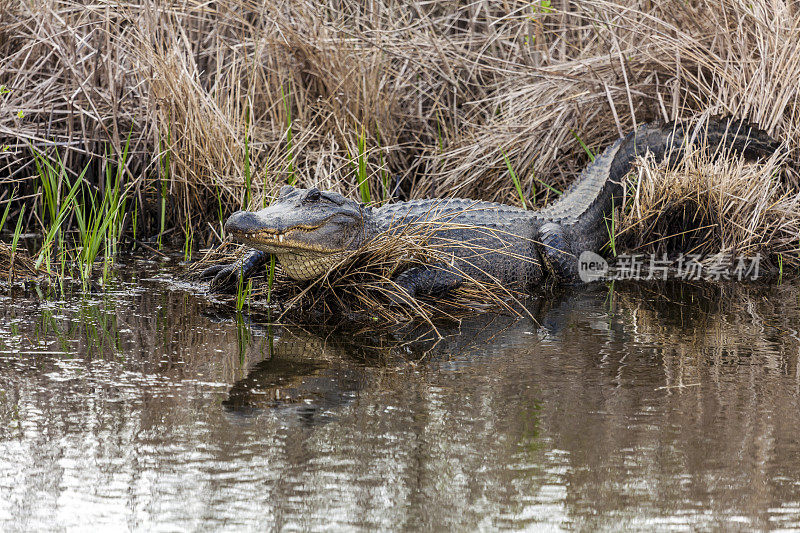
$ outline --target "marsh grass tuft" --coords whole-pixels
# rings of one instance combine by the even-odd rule
[[[714,158],[702,147],[690,149],[682,162],[672,169],[666,164],[656,165],[651,158],[640,158],[628,181],[628,199],[614,232],[617,248],[643,253],[667,254],[673,256],[683,253],[699,254],[711,260],[716,253],[764,257],[782,275],[788,265],[796,270],[800,264],[800,197],[794,184],[800,176],[787,159],[787,152],[778,152],[763,162],[751,163],[734,154],[723,154]]]
[[[45,268],[49,273],[52,248],[54,243],[59,247],[64,247],[63,231],[62,227],[72,213],[76,203],[77,196],[81,189],[83,177],[88,169],[88,164],[74,182],[70,183],[63,160],[58,154],[54,161],[38,150],[32,148],[38,173],[44,192],[41,197],[49,216],[49,225],[45,226],[44,238],[35,265],[37,269],[45,263]],[[62,185],[66,192],[62,195]],[[21,214],[19,220],[23,219]]]

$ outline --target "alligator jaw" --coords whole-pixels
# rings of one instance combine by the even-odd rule
[[[334,254],[344,252],[342,248],[330,248],[301,241],[296,238],[300,234],[314,231],[321,226],[314,227],[297,227],[289,229],[283,232],[267,229],[252,232],[230,231],[231,235],[237,240],[252,247],[269,253],[280,254],[286,253],[307,254]]]
[[[293,280],[308,280],[317,278],[323,275],[350,253],[346,250],[329,248],[301,241],[296,238],[301,235],[315,230],[319,227],[296,227],[283,232],[267,229],[251,232],[229,231],[233,237],[249,246],[271,254],[275,255],[284,270]]]

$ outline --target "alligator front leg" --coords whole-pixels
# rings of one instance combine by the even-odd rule
[[[244,282],[258,272],[259,269],[265,265],[269,258],[269,254],[259,250],[252,250],[233,263],[226,265],[218,265],[212,266],[206,269],[201,273],[200,278],[204,280],[212,279],[208,290],[216,293],[233,292],[240,282]]]
[[[463,275],[452,267],[434,266],[420,266],[407,269],[393,279],[395,286],[388,288],[390,301],[396,305],[412,305],[415,297],[422,294],[435,295],[459,287],[464,280]]]

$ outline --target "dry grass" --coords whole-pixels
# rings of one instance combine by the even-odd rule
[[[132,130],[135,156],[130,165],[142,211],[154,221],[160,177],[167,181],[173,223],[183,228],[186,216],[197,222],[215,212],[218,193],[226,213],[243,201],[245,131],[251,140],[254,198],[289,179],[353,193],[357,138],[366,135],[373,196],[381,196],[381,173],[390,174],[408,195],[455,195],[515,202],[515,194],[503,162],[503,149],[513,162],[527,195],[545,201],[549,191],[537,179],[562,187],[588,161],[573,132],[595,151],[643,120],[692,116],[706,110],[748,118],[796,148],[800,130],[797,102],[800,73],[800,19],[796,2],[757,0],[753,2],[553,2],[549,8],[523,0],[499,3],[343,2],[254,2],[240,0],[210,4],[145,1],[90,4],[68,0],[7,1],[0,9],[0,82],[13,89],[0,103],[0,134],[12,148],[0,162],[6,174],[17,170],[27,142],[67,144],[76,169],[86,154],[101,154],[106,141],[118,147]]]
[[[262,204],[284,182],[336,190],[356,197],[358,141],[363,136],[372,199],[455,196],[519,203],[502,154],[508,154],[530,205],[544,205],[557,197],[546,184],[562,190],[589,160],[579,140],[595,152],[642,121],[728,114],[751,120],[787,145],[796,161],[800,144],[800,5],[794,0],[553,1],[550,5],[529,1],[479,2],[248,0],[208,3],[149,0],[92,3],[74,0],[10,0],[0,4],[0,83],[12,90],[0,97],[0,165],[1,186],[17,189],[9,224],[27,202],[25,230],[46,225],[27,145],[59,147],[73,172],[94,160],[90,176],[102,174],[107,146],[120,150],[130,132],[133,152],[126,165],[141,238],[159,232],[163,193],[167,226],[175,237],[193,230],[194,245],[214,245],[218,237],[209,227],[246,203],[245,181],[251,168],[250,205]],[[798,263],[797,248],[789,239],[797,228],[797,174],[781,172],[783,186],[771,177],[777,160],[758,170],[732,163],[724,167],[686,167],[703,175],[687,189],[680,174],[641,170],[639,193],[623,224],[625,241],[638,248],[677,229],[654,212],[688,201],[715,205],[715,215],[696,208],[697,216],[680,218],[684,224],[715,222],[717,234],[695,232],[710,247],[757,249]]]
[[[19,279],[28,280],[41,277],[44,273],[35,267],[34,262],[24,250],[12,250],[12,246],[0,241],[0,283],[6,282],[10,283]]]
[[[617,235],[618,246],[627,251],[662,254],[674,257],[680,254],[699,254],[710,262],[717,253],[753,256],[759,254],[774,266],[780,261],[783,267],[800,267],[800,199],[796,187],[786,182],[796,173],[784,174],[787,154],[776,153],[769,160],[756,164],[746,163],[741,157],[731,154],[713,158],[701,147],[689,152],[682,163],[675,168],[655,164],[651,158],[641,158],[628,186],[628,202],[621,219]]]

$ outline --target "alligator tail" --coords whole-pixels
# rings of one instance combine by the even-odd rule
[[[780,144],[763,131],[746,122],[727,118],[710,118],[707,124],[696,131],[676,122],[661,124],[652,123],[642,125],[632,132],[609,147],[585,169],[578,180],[564,193],[559,201],[537,213],[544,223],[551,222],[561,225],[571,233],[572,252],[597,251],[608,239],[607,219],[615,207],[619,207],[623,201],[623,189],[622,182],[631,169],[636,157],[651,152],[658,163],[668,159],[671,164],[675,164],[683,158],[685,146],[691,143],[703,143],[715,153],[726,153],[722,149],[741,153],[749,159],[767,158],[780,148]]]
[[[706,130],[700,133],[705,135],[705,141],[709,147],[725,147],[735,152],[741,153],[747,158],[752,160],[768,158],[781,149],[781,144],[764,131],[745,121],[733,119],[729,117],[722,118],[714,117],[709,120]]]
[[[641,126],[622,140],[619,150],[615,153],[610,168],[608,179],[619,182],[627,175],[636,157],[644,155],[648,152],[652,153],[658,163],[668,158],[671,165],[675,165],[682,160],[687,144],[702,143],[715,155],[729,151],[741,153],[747,158],[752,160],[769,157],[780,148],[780,144],[766,133],[747,122],[729,118],[711,117],[706,124],[695,131],[677,122],[662,124],[646,124]]]

